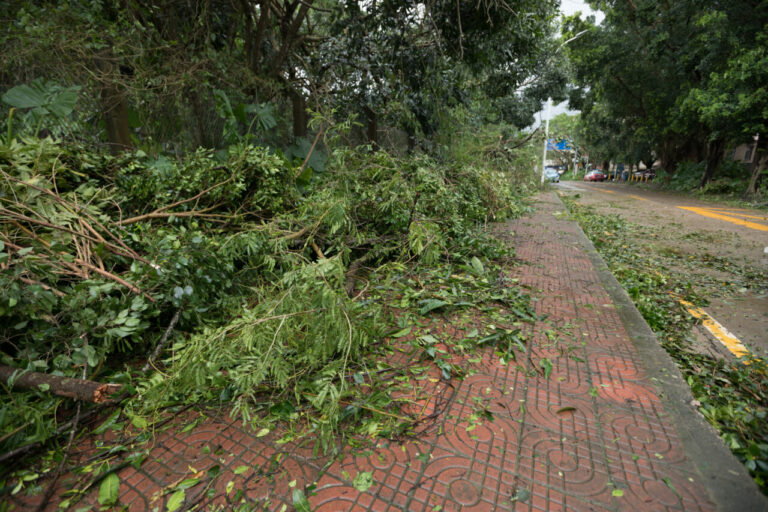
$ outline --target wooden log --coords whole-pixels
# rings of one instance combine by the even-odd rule
[[[56,395],[94,403],[103,403],[108,401],[109,397],[121,389],[121,384],[106,384],[82,379],[61,377],[37,372],[26,372],[17,377],[13,383],[13,387],[25,389],[41,389],[41,385],[47,385],[50,392]],[[14,373],[23,371],[15,367],[0,365],[0,379],[7,383]]]

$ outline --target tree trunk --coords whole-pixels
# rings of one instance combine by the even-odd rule
[[[367,139],[370,144],[374,149],[378,147],[378,119],[376,114],[371,108],[366,106],[364,109],[367,117]]]
[[[712,180],[715,171],[722,161],[725,145],[725,138],[719,138],[709,142],[707,146],[706,167],[699,188],[703,188],[708,183]]]
[[[759,178],[762,172],[768,164],[768,153],[761,151],[761,146],[764,144],[758,144],[755,150],[755,154],[753,158],[752,172],[749,184],[744,196],[745,199],[750,199],[756,196]]]
[[[701,141],[705,138],[705,134],[701,134],[701,140],[698,135],[691,137],[684,141],[680,148],[680,153],[682,157],[679,161],[688,161],[696,163],[701,162],[705,157],[706,149]]]
[[[675,140],[671,137],[667,137],[662,144],[660,157],[661,163],[661,167],[668,175],[675,172],[679,161],[678,158],[678,148]]]
[[[204,147],[208,148],[213,147],[212,137],[207,136],[211,127],[207,122],[204,108],[199,93],[195,87],[188,89],[187,96],[190,102],[192,113],[192,119],[189,121],[191,134],[194,139],[194,143],[196,147]]]
[[[41,390],[47,386],[48,391],[56,395],[96,403],[106,402],[109,397],[121,389],[121,384],[106,384],[74,378],[68,378],[35,372],[26,372],[14,380],[13,386],[25,389]],[[3,382],[7,383],[14,373],[23,371],[21,369],[0,364],[0,378]]]
[[[295,138],[306,137],[307,133],[307,126],[308,122],[306,108],[306,101],[302,94],[291,88],[290,97],[292,103],[293,117],[293,134]]]
[[[128,119],[127,107],[124,94],[117,84],[113,83],[103,84],[101,90],[101,106],[106,128],[108,144],[111,152],[116,155],[131,147],[130,130]]]

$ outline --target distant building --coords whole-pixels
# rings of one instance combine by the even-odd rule
[[[755,143],[745,143],[739,145],[734,148],[731,154],[731,158],[736,161],[743,164],[752,164],[754,161],[754,151]]]

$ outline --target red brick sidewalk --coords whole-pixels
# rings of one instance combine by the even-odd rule
[[[132,510],[165,510],[169,495],[157,492],[218,464],[222,471],[207,489],[204,482],[186,492],[186,506],[220,504],[223,509],[232,509],[227,500],[239,491],[268,510],[292,509],[291,491],[316,482],[316,489],[307,496],[314,511],[454,511],[481,511],[714,510],[699,476],[683,451],[678,436],[646,372],[611,299],[588,255],[576,241],[581,231],[573,222],[556,219],[551,213],[564,208],[551,193],[543,196],[536,215],[502,226],[522,263],[512,271],[537,300],[536,311],[548,319],[531,329],[530,356],[513,364],[503,363],[489,349],[475,374],[462,381],[435,427],[414,440],[402,443],[381,443],[368,455],[348,456],[324,469],[327,461],[314,459],[311,448],[275,444],[271,435],[259,437],[234,423],[209,419],[187,434],[171,430],[159,434],[150,458],[140,469],[126,468],[120,472],[120,502]],[[493,421],[472,416],[479,401],[493,414]],[[571,339],[557,343],[551,339],[552,325]],[[78,505],[97,504],[95,491]]]

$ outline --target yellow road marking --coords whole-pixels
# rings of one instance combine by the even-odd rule
[[[732,215],[744,218],[748,218],[768,221],[768,217],[764,216],[760,216],[748,215],[746,214],[733,211],[729,211],[721,209],[713,209],[713,211],[723,212]]]
[[[603,192],[611,194],[615,194],[616,192],[608,190],[601,189],[599,189]]]
[[[721,210],[739,211],[744,212],[749,212],[752,210],[742,209],[744,208],[728,207],[714,207],[710,209]]]
[[[635,195],[629,194],[629,197],[633,197],[632,198],[644,201],[648,201],[648,199]]]
[[[749,349],[735,336],[722,325],[703,310],[684,300],[677,299],[687,310],[694,317],[701,320],[705,328],[719,341],[735,356],[739,358],[751,355]],[[744,364],[749,364],[746,360]]]
[[[763,231],[768,231],[768,226],[720,214],[704,208],[694,207],[688,207],[678,206],[678,208],[690,211],[703,216],[722,220],[751,229]]]

